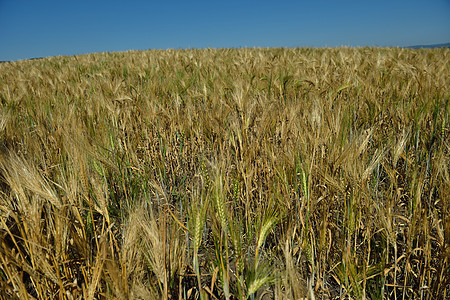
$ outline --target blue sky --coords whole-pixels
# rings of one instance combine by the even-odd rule
[[[45,1],[0,0],[0,60],[14,60],[38,57],[81,54],[95,52],[136,50],[141,49],[251,47],[292,47],[311,46],[315,47],[356,46],[402,46],[450,42],[450,0],[368,1],[325,0],[307,1],[194,1],[117,1],[113,0]]]

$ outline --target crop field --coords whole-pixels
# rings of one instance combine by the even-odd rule
[[[450,137],[450,68],[448,48],[420,50],[380,48],[278,49],[158,50],[105,53],[0,63],[0,298],[5,299],[419,299],[448,299],[450,288]]]

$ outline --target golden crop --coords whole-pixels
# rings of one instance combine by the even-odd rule
[[[0,296],[6,299],[78,299],[117,298],[124,299],[290,299],[313,298],[392,299],[448,297],[450,258],[449,149],[450,49],[416,50],[371,48],[337,49],[251,49],[134,51],[0,63]]]

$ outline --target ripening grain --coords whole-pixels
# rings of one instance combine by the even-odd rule
[[[450,231],[449,124],[450,49],[416,50],[368,48],[339,49],[250,49],[142,51],[53,58],[0,64],[0,295],[6,299],[46,298],[89,299],[107,298],[140,299],[299,299],[314,296],[318,299],[431,299],[448,297],[449,284]]]

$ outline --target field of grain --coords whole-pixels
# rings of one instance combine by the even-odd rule
[[[449,297],[450,286],[450,205],[449,150],[450,49],[422,50],[368,48],[304,49],[152,50],[49,58],[0,64],[0,294],[3,299],[433,299]]]

